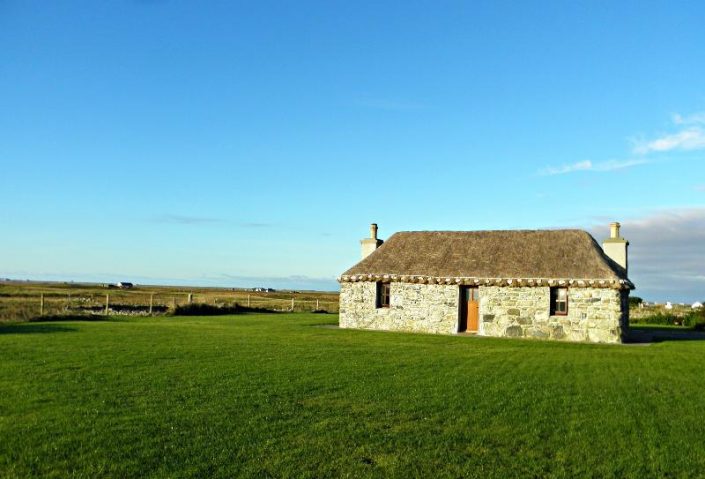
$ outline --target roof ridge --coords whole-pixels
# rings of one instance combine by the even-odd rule
[[[402,233],[480,233],[503,232],[510,232],[514,233],[527,232],[580,232],[589,233],[588,231],[578,228],[546,228],[544,229],[503,229],[481,230],[417,230],[399,231],[392,234],[392,235]]]

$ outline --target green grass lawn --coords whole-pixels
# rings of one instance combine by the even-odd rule
[[[94,322],[0,324],[0,477],[363,477],[367,476],[426,477],[692,477],[705,475],[705,341],[666,342],[644,346],[613,346],[340,330],[321,326],[338,322],[335,315],[285,314],[195,318],[157,318]]]

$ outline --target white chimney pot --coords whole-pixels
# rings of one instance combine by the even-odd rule
[[[382,245],[383,241],[378,239],[377,235],[378,231],[378,226],[375,222],[370,225],[370,238],[365,238],[360,241],[361,245],[362,260],[374,252],[378,248]]]

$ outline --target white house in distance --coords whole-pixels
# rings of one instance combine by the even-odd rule
[[[629,243],[620,236],[620,223],[611,223],[609,236],[601,247],[589,233],[581,230],[453,231],[397,232],[385,242],[377,238],[377,224],[372,224],[370,237],[362,240],[362,260],[340,276],[340,327],[345,328],[409,331],[446,334],[467,333],[489,336],[501,336],[612,343],[621,342],[628,329],[628,295],[634,286],[627,276],[627,251]]]

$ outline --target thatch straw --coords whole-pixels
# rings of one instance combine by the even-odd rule
[[[513,286],[546,286],[550,280],[557,285],[567,285],[579,287],[605,287],[634,288],[633,284],[628,280],[625,270],[605,255],[602,249],[589,233],[579,230],[517,230],[513,231],[484,231],[462,232],[440,231],[418,232],[400,232],[393,235],[377,250],[341,275],[341,281],[397,281],[442,284],[487,284]]]

